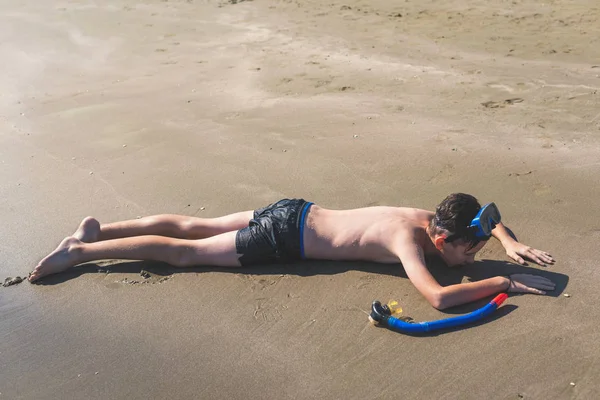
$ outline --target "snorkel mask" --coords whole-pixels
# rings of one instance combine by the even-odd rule
[[[472,237],[477,241],[484,241],[490,239],[492,231],[501,220],[501,214],[494,202],[484,205],[473,219],[467,229],[468,235]],[[445,238],[445,242],[449,243],[460,238],[464,238],[465,236],[464,232],[462,233],[454,233]]]

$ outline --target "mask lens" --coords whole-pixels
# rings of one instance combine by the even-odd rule
[[[494,229],[497,224],[501,221],[501,217],[499,211],[497,207],[494,203],[489,203],[483,207],[479,221],[482,229],[485,235],[490,235],[492,230]]]
[[[491,236],[491,232],[497,224],[501,222],[501,215],[495,203],[488,203],[482,207],[469,226],[467,234],[463,233],[462,234],[454,233],[448,236],[445,240],[445,242],[451,242],[462,237],[470,237],[476,240],[488,240]]]

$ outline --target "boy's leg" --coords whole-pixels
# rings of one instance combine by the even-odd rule
[[[62,271],[79,264],[96,260],[113,259],[160,261],[179,267],[185,267],[201,265],[226,266],[240,266],[236,249],[236,238],[237,230],[204,239],[196,240],[175,239],[162,236],[141,236],[94,242],[96,243],[85,243],[74,237],[65,238],[55,250],[41,261],[30,276],[29,280],[34,281],[44,276]]]
[[[150,216],[138,219],[105,224],[101,224],[94,218],[88,217],[83,220],[73,236],[81,241],[90,243],[94,242],[128,237],[152,235],[184,239],[202,239],[228,232],[235,231],[246,227],[253,216],[253,211],[245,211],[216,218],[201,218],[168,214]]]

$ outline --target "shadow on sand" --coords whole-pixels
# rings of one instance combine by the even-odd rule
[[[371,262],[357,262],[313,260],[288,264],[275,264],[247,267],[228,268],[222,267],[202,266],[186,268],[177,268],[164,263],[141,261],[126,261],[106,266],[100,266],[94,263],[86,263],[61,273],[45,277],[34,283],[41,285],[54,285],[62,283],[84,274],[95,273],[126,273],[139,275],[141,271],[147,271],[158,277],[167,277],[174,274],[212,272],[260,275],[276,275],[284,273],[289,275],[306,276],[339,274],[352,270],[375,274],[381,274],[395,277],[408,278],[401,264],[382,264]],[[432,258],[428,260],[429,270],[442,287],[460,283],[464,281],[476,281],[500,275],[507,275],[519,273],[534,274],[548,278],[556,284],[556,289],[546,294],[555,298],[560,295],[568,283],[568,276],[537,267],[524,266],[504,261],[490,260],[484,260],[478,261],[471,265],[451,268],[446,266],[440,259]],[[463,314],[477,309],[490,302],[491,297],[463,305],[444,310],[447,314]],[[511,296],[520,295],[511,292]]]

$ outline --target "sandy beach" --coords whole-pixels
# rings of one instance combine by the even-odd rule
[[[511,264],[499,242],[491,241],[472,266],[454,269],[432,264],[431,273],[444,285],[510,273],[536,273],[556,281],[558,289],[543,296],[512,294],[494,317],[474,326],[427,336],[408,336],[370,325],[366,315],[373,300],[397,300],[407,315],[420,322],[470,312],[490,300],[438,312],[411,284],[401,266],[369,263],[317,262],[234,269],[205,268],[177,269],[156,263],[107,261],[83,265],[33,285],[26,282],[0,289],[0,399],[594,399],[600,391],[599,303],[600,267],[600,7],[595,1],[408,1],[358,0],[218,1],[206,0],[0,1],[0,255],[0,278],[24,276],[89,214],[105,222],[163,213],[211,217],[258,208],[284,197],[301,197],[332,209],[380,205],[432,208],[450,192],[466,192],[500,207],[505,222],[523,242],[551,253],[558,262],[549,268]]]

